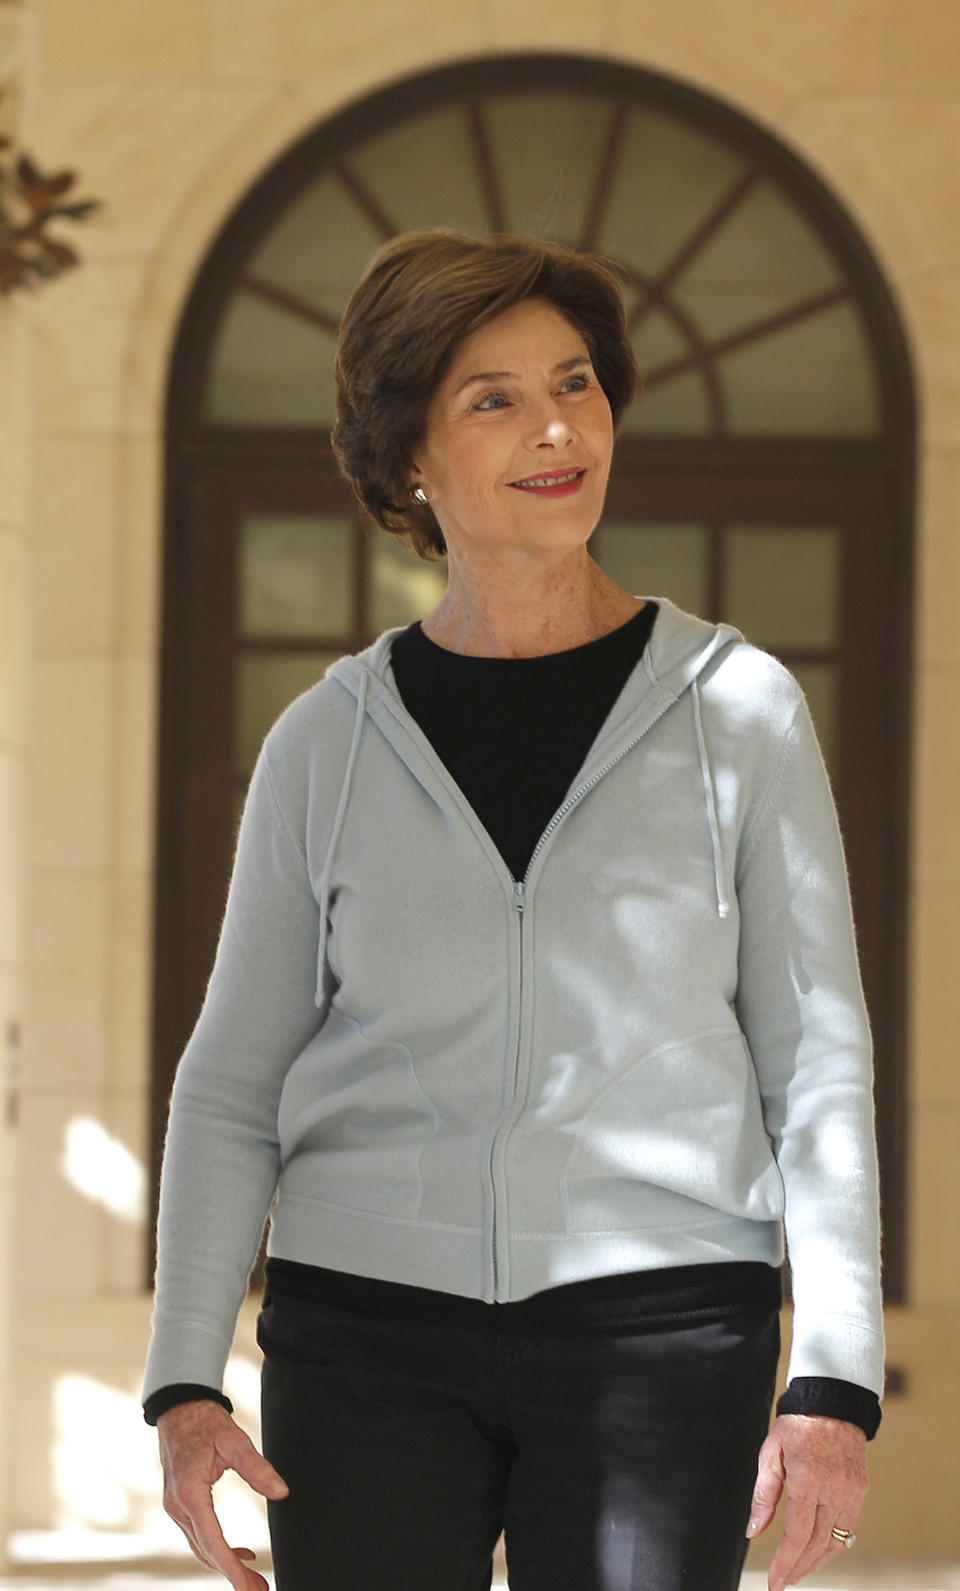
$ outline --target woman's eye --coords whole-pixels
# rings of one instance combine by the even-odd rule
[[[574,382],[578,382],[581,384],[580,391],[591,385],[589,379],[585,374],[581,374],[572,377],[563,385],[569,386]]]
[[[501,393],[487,393],[473,406],[477,409],[484,409],[491,400],[496,400],[500,403],[506,403],[506,401]]]

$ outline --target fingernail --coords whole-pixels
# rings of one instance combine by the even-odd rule
[[[759,1519],[755,1517],[750,1520],[747,1530],[747,1535],[752,1536],[756,1531],[759,1525]]]

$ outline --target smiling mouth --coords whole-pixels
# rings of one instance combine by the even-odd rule
[[[542,489],[572,484],[585,474],[585,469],[581,468],[561,473],[557,472],[541,476],[533,477],[511,483],[514,487],[523,490]]]

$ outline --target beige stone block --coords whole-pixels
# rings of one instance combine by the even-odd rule
[[[32,355],[32,329],[34,325],[36,302],[23,293],[0,297],[0,392],[4,396],[0,408],[0,521],[16,524],[25,520],[28,510],[28,453],[27,440],[30,417]]]
[[[593,50],[611,51],[614,41],[614,0],[596,0],[587,7],[579,0],[558,0],[547,7],[542,0],[492,0],[487,13],[493,28],[493,43],[497,49],[505,51],[528,48],[545,49],[545,30],[549,29],[549,50],[569,49],[587,52]]]
[[[34,1090],[96,1090],[102,1083],[106,1037],[106,983],[108,884],[104,874],[35,873],[30,884],[26,913],[25,1032],[25,1085]]]
[[[956,1148],[960,1131],[960,1107],[935,1104],[931,1106],[915,1104],[910,1111],[907,1156],[910,1187],[908,1201],[908,1257],[910,1298],[918,1307],[960,1309],[960,1269],[956,1262],[956,1224],[960,1201],[960,1159]]]
[[[887,0],[814,0],[801,7],[782,0],[679,0],[667,7],[647,0],[612,0],[614,47],[618,56],[675,76],[739,106],[745,114],[777,119],[799,95],[824,90],[876,91],[886,85],[888,69]]]
[[[176,335],[198,262],[189,271],[181,263],[158,258],[148,264],[139,298],[131,308],[128,341],[118,389],[123,431],[158,437],[165,431],[168,375]]]
[[[152,866],[155,852],[157,703],[155,696],[157,673],[153,660],[136,656],[121,659],[117,668],[118,706],[117,729],[118,742],[114,804],[116,819],[114,842],[116,862],[121,868],[145,871]]]
[[[22,839],[24,822],[25,786],[23,759],[19,751],[0,746],[0,964],[12,965],[21,963],[23,949],[24,875]]]
[[[17,1474],[15,1500],[18,1519],[65,1531],[145,1532],[152,1535],[160,1520],[161,1481],[155,1432],[143,1423],[140,1411],[136,1367],[133,1359],[110,1359],[106,1353],[80,1357],[73,1348],[67,1305],[56,1313],[62,1334],[58,1352],[39,1361],[26,1345],[14,1413],[17,1453],[23,1455],[23,1470]],[[158,1553],[177,1531],[170,1520],[171,1532],[157,1531]]]
[[[929,882],[940,885],[960,881],[960,716],[956,709],[960,672],[956,667],[932,665],[917,671],[915,682],[913,785],[912,877],[917,882]]]
[[[105,1294],[137,1294],[149,1285],[147,1231],[149,1215],[149,1092],[145,1089],[138,1092],[112,1092],[104,1098],[103,1119],[111,1140],[111,1152],[116,1162],[113,1216],[105,1221],[101,1279],[101,1286]]]
[[[321,74],[319,85],[294,81],[254,83],[247,79],[231,87],[230,95],[239,96],[246,109],[243,121],[232,125],[229,139],[220,141],[214,156],[202,164],[193,162],[189,181],[180,185],[177,207],[163,235],[158,258],[162,265],[180,264],[185,297],[201,264],[229,217],[253,185],[284,151],[312,128],[315,123],[350,96],[350,83],[341,80],[341,73]]]
[[[209,72],[209,46],[206,7],[197,0],[164,0],[163,5],[132,3],[128,0],[98,0],[94,3],[78,4],[76,0],[44,0],[40,36],[40,68],[43,75],[60,78],[83,77],[111,78],[198,77]]]
[[[163,507],[165,496],[163,484],[163,439],[159,433],[148,435],[123,433],[119,439],[120,453],[119,535],[118,540],[119,578],[118,644],[124,653],[154,657],[159,654],[162,599]]]
[[[921,663],[957,665],[960,661],[960,625],[956,622],[960,608],[960,452],[959,448],[927,448],[922,456],[920,469],[916,566],[917,585],[915,655]]]
[[[143,292],[144,265],[139,259],[126,257],[90,262],[46,286],[37,308],[35,382],[37,408],[43,430],[113,430],[128,421],[124,407],[126,365],[133,321]]]
[[[948,271],[926,273],[903,282],[903,299],[915,353],[922,431],[926,446],[955,449],[960,435],[960,267]]]
[[[957,1036],[960,1031],[960,982],[956,975],[960,938],[960,881],[939,885],[927,880],[911,892],[909,971],[910,1003],[908,1044],[909,1068],[907,1083],[910,1100],[919,1107],[960,1108],[960,1068],[957,1064]]]
[[[909,1394],[884,1399],[883,1421],[876,1439],[868,1448],[870,1488],[858,1521],[856,1552],[861,1570],[875,1565],[875,1576],[858,1583],[882,1587],[888,1565],[881,1560],[910,1560],[922,1542],[924,1559],[954,1559],[956,1536],[954,1479],[960,1456],[960,1380],[937,1359],[926,1363],[918,1359],[909,1368]],[[847,1584],[834,1569],[836,1559],[818,1579],[829,1585]],[[920,1570],[914,1582],[918,1586],[936,1584],[935,1571],[927,1577]],[[859,1559],[862,1545],[868,1549],[868,1564]]]
[[[105,257],[148,255],[158,247],[199,173],[218,166],[265,100],[275,97],[276,89],[268,84],[252,91],[250,85],[199,78],[193,82],[105,80],[101,75],[69,82],[58,76],[39,83],[38,92],[45,147],[68,151],[71,167],[77,171],[76,195],[99,199],[104,207],[76,225],[62,227],[88,266]]]
[[[118,464],[116,438],[110,432],[40,433],[36,440],[36,473],[34,519],[35,577],[35,645],[38,655],[84,652],[105,653],[115,644],[117,588],[116,541]]]
[[[891,78],[900,92],[920,96],[940,95],[956,99],[960,93],[960,9],[954,0],[901,0],[891,7],[890,25]]]
[[[106,661],[84,657],[38,660],[34,668],[33,727],[28,768],[26,822],[28,860],[39,867],[68,868],[95,868],[105,865],[110,849],[112,818],[111,746],[114,680],[112,666]]]
[[[0,79],[9,79],[22,72],[26,59],[26,31],[27,17],[18,0],[0,0]]]
[[[47,1366],[35,1364],[26,1359],[19,1345],[23,1340],[23,1333],[18,1331],[18,1348],[16,1353],[13,1402],[8,1406],[10,1413],[9,1444],[16,1457],[11,1473],[10,1522],[18,1525],[24,1520],[35,1526],[52,1528],[55,1510],[54,1481],[51,1462],[54,1442],[54,1414],[51,1371]]]
[[[0,526],[0,746],[10,749],[24,745],[26,707],[25,698],[27,672],[28,572],[26,551],[23,538],[17,528]]]
[[[101,1205],[88,1189],[96,1185],[97,1167],[86,1147],[87,1123],[97,1121],[98,1096],[82,1092],[34,1094],[28,1086],[23,1095],[20,1135],[21,1170],[17,1222],[17,1284],[24,1294],[66,1293],[79,1296],[96,1292],[99,1284],[101,1257]]]
[[[153,878],[150,872],[121,871],[113,875],[110,891],[107,976],[108,1074],[110,1088],[131,1091],[145,1097],[150,1093],[152,1052],[153,915],[154,905]]]
[[[955,202],[956,173],[960,159],[960,103],[906,96],[897,84],[897,95],[801,97],[786,116],[782,132],[840,194],[861,226],[886,269],[899,280],[915,272],[956,266],[960,253],[960,209]]]
[[[365,0],[361,8],[351,0],[329,0],[323,5],[304,5],[302,0],[209,0],[214,36],[215,72],[222,77],[264,78],[322,76],[334,83],[347,62],[364,60],[376,84],[433,60],[446,60],[491,47],[493,40],[488,8],[474,0],[450,0],[442,8],[427,0]],[[549,15],[544,11],[544,27],[549,27]]]

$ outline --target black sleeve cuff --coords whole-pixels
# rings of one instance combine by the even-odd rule
[[[883,1416],[878,1395],[858,1385],[835,1378],[812,1376],[793,1378],[775,1406],[777,1415],[786,1414],[820,1415],[849,1421],[859,1426],[870,1441],[874,1438]]]
[[[212,1388],[196,1384],[172,1384],[159,1389],[148,1397],[143,1404],[144,1420],[150,1425],[155,1426],[160,1415],[176,1405],[190,1401],[213,1400],[217,1402],[229,1413],[233,1413],[233,1403],[221,1392]]]

